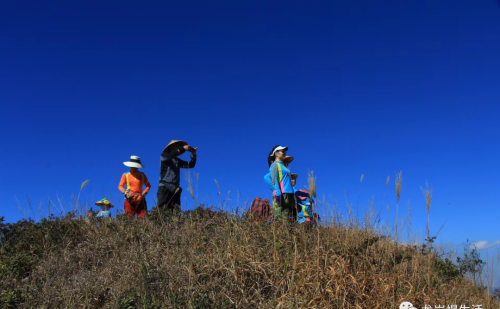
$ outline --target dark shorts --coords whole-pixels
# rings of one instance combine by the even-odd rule
[[[158,208],[164,209],[167,210],[175,210],[180,211],[181,199],[181,191],[183,190],[180,190],[176,193],[165,186],[159,186],[157,196],[158,200],[157,204]]]

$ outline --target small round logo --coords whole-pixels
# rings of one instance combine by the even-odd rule
[[[414,307],[413,307],[412,303],[408,302],[404,302],[400,304],[399,309],[418,309]]]

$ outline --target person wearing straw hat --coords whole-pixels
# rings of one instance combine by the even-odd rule
[[[297,213],[295,197],[293,187],[291,183],[291,179],[290,170],[286,167],[288,166],[286,153],[289,147],[279,146],[275,146],[269,156],[271,160],[268,157],[268,163],[270,163],[270,172],[274,194],[273,201],[273,210],[275,218],[295,219]],[[272,158],[275,161],[271,163]]]
[[[147,214],[147,205],[145,197],[150,190],[151,186],[145,174],[137,170],[144,167],[141,162],[140,157],[136,156],[131,156],[130,161],[124,162],[124,165],[130,167],[130,171],[123,174],[118,188],[126,198],[124,202],[124,210],[127,215],[140,218]],[[143,190],[143,185],[146,188]]]
[[[114,207],[111,203],[107,198],[104,198],[94,204],[98,206],[101,208],[101,211],[95,216],[96,218],[101,217],[105,218],[110,217],[111,217],[111,214],[109,209]]]
[[[172,140],[164,149],[161,155],[160,178],[158,190],[158,201],[157,205],[160,209],[164,209],[180,211],[181,197],[182,188],[180,186],[180,169],[183,168],[187,169],[194,168],[196,164],[197,154],[197,147],[195,148],[191,147],[187,142],[179,140]],[[191,152],[190,161],[188,162],[178,158],[181,155],[187,151]]]

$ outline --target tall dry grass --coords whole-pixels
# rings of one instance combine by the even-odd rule
[[[255,224],[240,214],[222,211],[222,203],[212,208],[199,207],[176,216],[153,209],[145,220],[139,221],[122,216],[112,219],[79,219],[71,215],[61,218],[50,218],[38,223],[25,221],[12,225],[0,224],[1,245],[0,256],[0,304],[5,308],[278,308],[398,308],[401,302],[408,301],[418,308],[428,305],[473,305],[482,304],[482,308],[500,308],[499,304],[471,277],[457,275],[450,263],[442,260],[437,252],[416,244],[406,245],[395,242],[387,225],[385,230],[377,227],[377,216],[371,208],[364,221],[351,217],[341,219],[335,205],[328,219],[323,213],[323,223],[316,228],[285,222]],[[308,187],[318,212],[316,175],[311,171],[308,175]],[[396,191],[399,204],[400,189]]]
[[[396,231],[395,236],[395,240],[398,241],[398,218],[399,204],[400,196],[402,188],[402,171],[400,171],[400,172],[396,174],[395,187],[397,201],[396,216],[396,225],[395,227]]]
[[[484,308],[500,308],[494,300],[465,279],[442,277],[435,265],[436,254],[423,253],[412,246],[395,246],[388,238],[371,233],[366,230],[350,229],[334,225],[322,226],[315,230],[285,222],[275,222],[276,228],[268,224],[256,225],[228,213],[199,208],[183,214],[178,221],[158,220],[158,214],[151,213],[147,220],[139,221],[122,218],[115,220],[63,220],[58,226],[68,232],[64,235],[40,236],[42,243],[38,253],[42,258],[28,273],[16,278],[0,279],[1,288],[7,291],[20,291],[17,308],[397,308],[402,301],[409,301],[419,307],[429,304],[482,304]],[[433,267],[431,273],[427,272],[429,264]]]
[[[421,188],[422,191],[424,195],[426,204],[426,208],[428,216],[428,221],[426,231],[427,229],[427,237],[430,238],[430,208],[432,201],[432,192],[433,194],[432,186],[431,188],[427,182],[426,183],[426,188]]]

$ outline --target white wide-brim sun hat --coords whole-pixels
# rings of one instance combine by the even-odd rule
[[[124,165],[130,167],[140,168],[144,168],[140,160],[140,157],[136,156],[131,156],[130,161],[126,162],[123,162]]]

